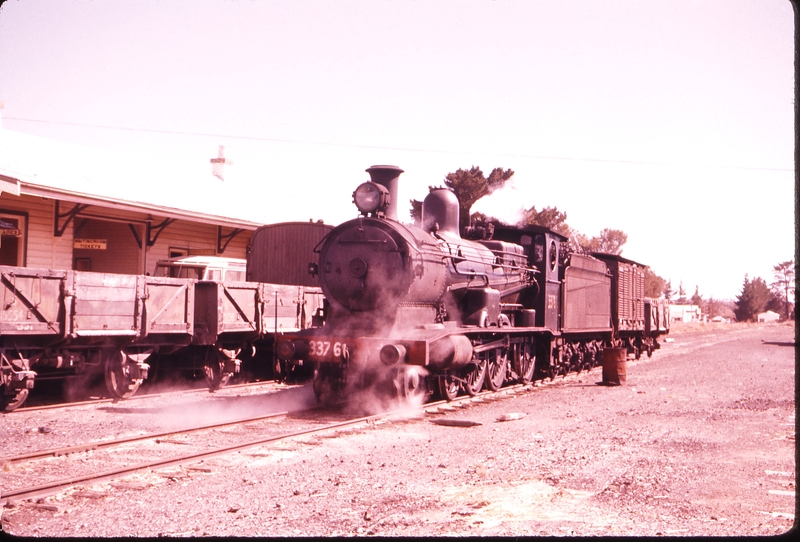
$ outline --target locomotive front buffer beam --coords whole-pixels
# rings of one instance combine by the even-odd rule
[[[304,360],[316,365],[337,364],[366,364],[378,360],[387,367],[398,365],[413,365],[422,366],[433,370],[462,368],[473,360],[473,349],[470,339],[463,335],[446,333],[438,329],[435,333],[423,332],[420,336],[395,340],[388,338],[353,338],[316,336],[312,339],[286,336],[277,343],[276,348],[277,357],[282,360]]]

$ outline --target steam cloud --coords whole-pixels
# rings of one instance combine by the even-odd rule
[[[472,213],[479,212],[491,217],[496,218],[510,225],[517,225],[521,223],[524,217],[525,207],[519,204],[523,199],[523,192],[517,182],[516,177],[512,177],[499,188],[488,194],[473,204],[471,211]]]

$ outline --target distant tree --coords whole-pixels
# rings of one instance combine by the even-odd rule
[[[719,314],[718,306],[718,302],[712,296],[704,302],[705,307],[705,311],[709,319],[713,318]]]
[[[717,304],[718,313],[726,317],[735,318],[736,301],[729,299],[727,300],[717,300]]]
[[[682,281],[680,281],[679,284],[677,304],[687,304],[686,291],[683,285]]]
[[[522,225],[537,225],[546,227],[563,235],[569,238],[572,233],[571,228],[566,224],[567,214],[558,210],[556,207],[546,207],[540,211],[537,211],[535,205],[530,208],[523,211]]]
[[[746,321],[754,321],[759,313],[764,312],[773,297],[772,293],[764,280],[758,277],[754,278],[751,282],[746,274],[745,276],[742,291],[736,299],[734,312],[737,320],[741,322]]]
[[[666,280],[656,274],[648,267],[645,270],[644,286],[645,288],[644,296],[657,299],[663,296]]]
[[[418,200],[413,199],[409,201],[411,205],[410,214],[411,218],[414,224],[421,224],[422,208],[422,202]]]
[[[699,292],[699,286],[696,286],[695,292],[692,296],[690,300],[692,305],[696,305],[702,309],[703,307],[703,300]]]
[[[506,181],[513,177],[514,171],[510,169],[506,170],[498,167],[492,170],[487,180],[488,189],[490,193],[503,186]]]
[[[790,300],[790,294],[794,297],[796,294],[795,284],[796,272],[794,260],[789,260],[778,264],[773,267],[774,275],[774,279],[770,286],[783,309],[784,318],[788,320],[790,313],[790,309],[793,304]]]
[[[766,310],[774,312],[779,315],[782,315],[787,313],[788,306],[780,296],[773,293],[771,298],[764,309]]]
[[[606,228],[601,231],[599,236],[588,239],[583,234],[577,234],[576,238],[580,247],[587,253],[596,252],[619,255],[622,251],[622,246],[627,242],[627,234],[620,230]]]
[[[672,287],[671,280],[668,280],[664,286],[664,288],[663,293],[665,298],[668,302],[672,302],[672,297],[675,293]]]
[[[455,172],[446,174],[445,185],[453,190],[459,202],[460,220],[460,231],[470,224],[470,211],[473,204],[481,198],[502,186],[514,173],[512,169],[505,170],[498,168],[494,168],[487,179],[479,167],[474,166],[469,170],[460,169]]]

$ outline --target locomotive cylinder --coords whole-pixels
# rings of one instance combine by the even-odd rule
[[[401,361],[406,362],[407,350],[403,345],[398,345],[390,344],[381,348],[380,355],[380,359],[383,364],[387,366],[391,366],[396,364]]]
[[[471,342],[466,336],[460,335],[450,335],[434,341],[430,344],[429,363],[433,369],[458,369],[464,367],[472,361],[473,355],[473,350]]]

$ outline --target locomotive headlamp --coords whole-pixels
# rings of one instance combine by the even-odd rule
[[[353,194],[353,200],[360,212],[365,215],[371,213],[379,211],[385,211],[390,202],[389,192],[384,186],[371,182],[365,182],[356,189]]]

